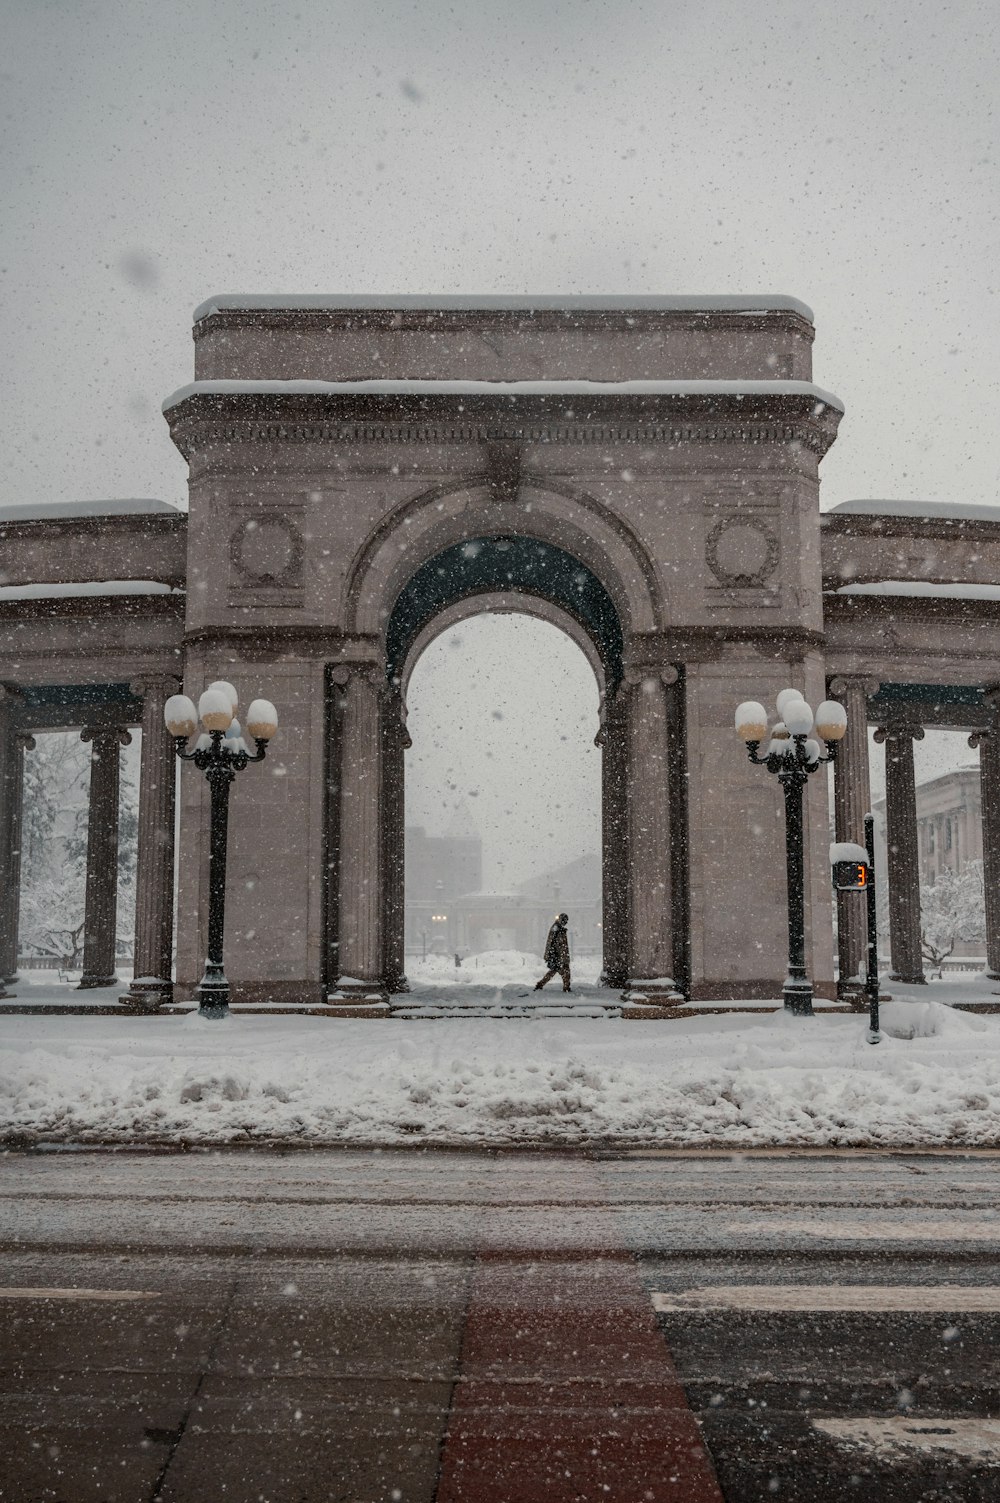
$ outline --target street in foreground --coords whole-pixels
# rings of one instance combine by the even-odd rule
[[[478,1503],[702,1503],[776,1498],[811,1503],[878,1497],[892,1503],[995,1499],[1000,1491],[1000,1271],[997,1260],[997,1154],[756,1153],[504,1154],[339,1151],[227,1151],[172,1155],[88,1152],[9,1154],[4,1162],[0,1498],[16,1503]]]

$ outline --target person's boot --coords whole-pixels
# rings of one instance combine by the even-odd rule
[[[539,982],[535,984],[534,989],[539,991],[543,989],[543,984],[540,980]]]

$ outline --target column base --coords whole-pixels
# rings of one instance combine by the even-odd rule
[[[675,1006],[685,1000],[683,995],[677,988],[672,978],[666,977],[658,977],[649,979],[631,978],[626,981],[621,1000],[627,1003],[646,1003],[659,1006]]]
[[[915,974],[907,974],[895,971],[890,971],[888,980],[910,985],[923,985],[927,984],[926,977],[922,972]]]
[[[836,983],[836,1000],[849,1004],[854,1010],[862,1011],[868,1006],[864,982],[854,979]]]
[[[172,982],[156,978],[134,978],[130,984],[129,989],[122,999],[129,1011],[140,1013],[149,1013],[157,1011],[161,1006],[173,1001],[173,987]]]
[[[115,974],[109,976],[92,973],[84,973],[76,989],[92,989],[106,987],[116,987],[120,985],[119,977]]]
[[[368,982],[355,978],[340,978],[327,994],[326,1001],[335,1003],[342,1002],[356,1003],[375,1002],[386,1002],[390,992],[382,980]]]

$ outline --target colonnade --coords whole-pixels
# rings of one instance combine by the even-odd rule
[[[885,815],[889,917],[890,979],[918,985],[925,981],[921,945],[920,857],[913,747],[926,733],[920,721],[909,716],[876,724],[875,741],[885,746]],[[864,815],[871,807],[868,747],[869,701],[881,687],[877,681],[860,675],[832,677],[829,692],[846,706],[849,727],[835,764],[834,801],[836,840],[861,841]],[[988,726],[969,735],[969,746],[979,747],[986,921],[986,956],[989,975],[1000,976],[1000,703],[1000,691],[987,691],[984,697]],[[841,994],[857,992],[857,979],[863,967],[867,935],[866,907],[849,894],[838,894],[838,955]]]
[[[683,684],[675,667],[630,668],[603,704],[601,735],[605,977],[612,986],[634,977],[682,979],[685,816],[683,805]],[[404,757],[409,743],[402,697],[377,664],[337,666],[330,670],[327,769],[327,975],[348,991],[404,988]],[[79,729],[91,752],[82,989],[116,985],[115,954],[120,751],[136,722],[141,724],[134,972],[128,998],[137,1009],[152,1009],[172,996],[175,787],[176,768],[162,707],[180,681],[162,673],[129,684],[142,720],[104,704]],[[885,746],[891,977],[908,983],[924,981],[920,936],[920,874],[913,745],[925,732],[914,715],[878,724],[875,739]],[[35,744],[31,731],[54,726],[51,717],[40,724],[16,687],[0,685],[0,981],[16,977],[24,768]],[[862,675],[833,676],[828,689],[847,709],[848,730],[835,763],[834,806],[836,839],[859,840],[871,798],[867,729],[879,683]],[[980,751],[988,971],[1000,978],[1000,690],[984,696],[987,723],[968,738]],[[863,968],[866,942],[865,906],[846,894],[838,898],[838,951],[842,994],[850,995]]]
[[[87,990],[117,986],[116,957],[120,775],[120,749],[131,742],[130,727],[136,723],[112,698],[67,705],[65,711],[37,714],[17,686],[0,685],[0,974],[6,983],[16,979],[17,969],[25,758],[36,746],[33,730],[78,728],[83,742],[90,745],[83,960],[80,988]],[[152,1008],[172,997],[175,777],[174,757],[162,715],[166,698],[177,690],[179,679],[167,674],[144,677],[128,686],[132,696],[140,700],[142,737],[140,759],[134,972],[128,998],[136,1008]]]

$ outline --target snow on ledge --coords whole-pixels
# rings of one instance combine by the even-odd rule
[[[832,592],[838,595],[855,595],[962,599],[986,601],[1000,601],[1000,585],[990,584],[942,583],[922,581],[886,580],[845,585]]]
[[[486,396],[543,396],[568,399],[595,396],[691,396],[708,395],[744,397],[757,396],[803,396],[843,413],[844,407],[840,399],[809,382],[789,380],[594,381],[590,380],[548,381],[433,380],[411,379],[340,382],[293,380],[232,380],[196,381],[179,388],[164,401],[162,411],[167,412],[190,397],[199,395],[392,396],[436,396],[459,397]]]
[[[18,585],[0,585],[0,603],[7,601],[94,597],[125,596],[180,595],[186,592],[182,589],[159,581],[141,580],[109,580],[66,583],[47,582]]]
[[[153,498],[123,499],[122,498],[39,504],[14,504],[0,505],[0,522],[11,521],[58,520],[70,518],[101,517],[117,515],[187,515],[179,509],[166,501]]]
[[[888,517],[895,516],[934,519],[963,519],[1000,522],[1000,506],[921,501],[917,500],[882,500],[854,499],[841,502],[828,509],[825,515],[848,514],[867,515]]]
[[[415,311],[438,312],[474,311],[547,312],[583,312],[600,311],[623,312],[793,312],[814,324],[813,310],[800,300],[784,295],[759,294],[747,295],[525,295],[479,294],[437,295],[343,293],[326,295],[236,294],[214,295],[195,308],[193,318],[196,323],[220,311]]]

